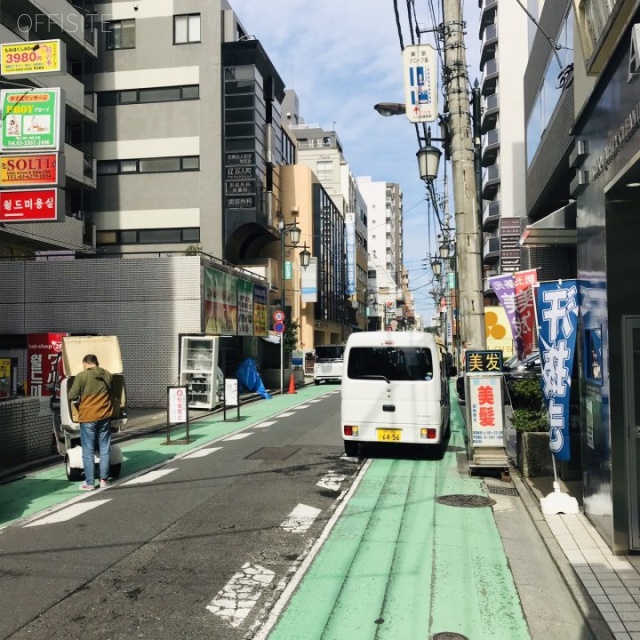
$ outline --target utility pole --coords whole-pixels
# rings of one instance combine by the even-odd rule
[[[459,319],[462,336],[467,348],[485,349],[485,334],[481,255],[481,239],[474,157],[474,142],[472,137],[467,88],[468,80],[460,0],[443,0],[443,35],[445,55],[446,95],[450,115],[449,124],[456,231],[456,244],[459,284]]]

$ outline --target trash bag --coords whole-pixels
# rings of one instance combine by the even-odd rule
[[[259,374],[258,374],[255,362],[252,358],[248,358],[240,363],[236,372],[236,376],[239,381],[242,388],[257,393],[265,399],[271,399],[271,397],[266,390]]]

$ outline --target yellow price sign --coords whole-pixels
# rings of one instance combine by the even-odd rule
[[[64,44],[59,40],[45,40],[28,42],[6,43],[1,44],[0,71],[3,76],[22,76],[43,73],[58,73],[64,71],[66,57]]]

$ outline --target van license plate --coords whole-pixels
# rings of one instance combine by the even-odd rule
[[[377,441],[388,442],[400,442],[401,438],[402,430],[400,429],[377,429]]]

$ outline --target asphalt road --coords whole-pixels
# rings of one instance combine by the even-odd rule
[[[339,430],[339,387],[327,387],[327,395],[221,440],[104,491],[81,495],[58,510],[4,529],[0,538],[0,639],[90,639],[172,638],[240,640],[248,629],[256,628],[286,585],[331,516],[339,496],[349,488],[361,464],[344,456]]]

